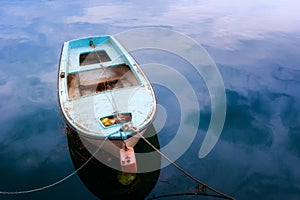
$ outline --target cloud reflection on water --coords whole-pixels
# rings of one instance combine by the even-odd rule
[[[293,33],[299,31],[300,23],[297,9],[300,5],[298,1],[294,0],[287,3],[281,0],[273,1],[223,1],[192,1],[180,0],[175,4],[168,2],[163,3],[163,5],[159,4],[160,10],[155,6],[139,7],[139,4],[132,3],[128,2],[124,3],[97,5],[83,7],[83,10],[72,16],[67,17],[66,22],[67,23],[111,24],[117,26],[126,27],[129,23],[131,27],[156,26],[174,27],[177,30],[184,33],[195,35],[194,28],[197,27],[197,34],[202,41],[215,48],[228,49],[233,49],[240,44],[240,40],[254,40],[263,39],[274,32]]]
[[[45,169],[37,172],[46,173],[61,167],[54,166],[68,158],[56,150],[64,141],[63,136],[57,136],[59,129],[55,123],[61,119],[55,111],[57,107],[56,90],[56,73],[60,50],[63,41],[88,35],[113,34],[133,28],[148,26],[166,27],[186,34],[205,46],[219,67],[227,90],[228,104],[228,112],[225,128],[215,148],[207,158],[199,160],[197,154],[204,135],[205,125],[209,123],[210,113],[210,103],[207,97],[207,93],[199,83],[191,71],[186,73],[197,90],[201,105],[201,117],[199,136],[194,145],[181,162],[196,175],[238,198],[244,199],[251,198],[278,199],[299,197],[300,163],[300,126],[299,83],[300,67],[299,49],[300,39],[299,34],[300,28],[299,1],[293,0],[287,2],[282,0],[268,1],[237,1],[233,0],[219,1],[193,1],[181,0],[176,2],[170,1],[156,1],[149,3],[142,1],[105,1],[71,2],[43,1],[39,2],[23,1],[1,1],[0,15],[2,19],[0,23],[0,112],[4,114],[0,119],[2,130],[0,151],[2,168],[11,170],[5,178],[10,180],[10,185],[15,184],[11,178],[15,172],[22,173],[27,170],[33,169],[26,177],[30,177],[36,168]],[[170,179],[178,173],[173,170],[171,176],[163,175]],[[36,176],[34,185],[43,182]],[[163,190],[164,184],[159,184],[158,190]],[[170,127],[177,122],[167,121]],[[10,167],[12,162],[15,168]],[[179,176],[177,180],[183,180]]]

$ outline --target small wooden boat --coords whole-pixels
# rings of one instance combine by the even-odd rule
[[[58,84],[58,93],[60,109],[66,123],[75,131],[79,134],[81,138],[96,146],[103,145],[103,149],[109,152],[114,145],[119,148],[123,148],[124,140],[128,147],[132,147],[137,143],[140,138],[137,133],[143,134],[152,122],[156,112],[156,97],[150,83],[135,60],[113,36],[100,36],[96,37],[89,37],[65,42],[62,49],[59,67]]]

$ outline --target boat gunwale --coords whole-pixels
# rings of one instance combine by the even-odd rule
[[[150,94],[153,96],[153,104],[151,109],[147,116],[143,121],[142,126],[138,126],[138,132],[141,132],[147,128],[153,121],[156,115],[157,105],[157,98],[155,94],[152,86],[150,82],[137,63],[134,59],[124,47],[112,36],[93,36],[91,37],[86,37],[78,39],[70,40],[63,43],[60,59],[58,71],[58,87],[59,107],[63,114],[64,120],[70,127],[81,135],[88,138],[100,140],[104,140],[108,138],[108,134],[103,134],[95,133],[92,131],[87,132],[84,128],[82,128],[76,124],[74,122],[63,107],[63,103],[83,98],[114,92],[120,90],[131,89],[135,89],[141,87],[149,87]],[[108,65],[105,67],[113,67],[121,64],[125,64],[129,66],[131,71],[133,72],[139,83],[139,85],[124,88],[120,88],[113,90],[109,90],[101,92],[86,95],[76,98],[68,98],[68,94],[64,100],[61,99],[62,95],[60,93],[60,89],[62,89],[63,85],[59,86],[63,81],[61,80],[60,73],[64,71],[67,75],[71,74],[75,74],[80,72],[93,70],[102,68],[101,64],[99,68],[93,68],[82,70],[67,72],[68,71],[67,67],[67,63],[63,62],[63,59],[67,59],[63,56],[68,56],[70,48],[70,42],[74,42],[78,40],[90,38],[98,38],[96,37],[102,38],[100,37],[104,37],[108,38],[104,41],[106,42],[110,40],[115,49],[121,52],[121,56],[128,62],[122,63],[117,63],[112,65]],[[92,65],[99,66],[99,63]],[[141,80],[140,76],[142,76],[144,81]],[[67,83],[63,86],[67,87]],[[62,64],[65,67],[61,68]],[[66,88],[64,88],[65,93],[66,92]],[[97,51],[101,51],[98,48]],[[84,67],[83,65],[79,67]],[[134,134],[130,136],[134,136]]]

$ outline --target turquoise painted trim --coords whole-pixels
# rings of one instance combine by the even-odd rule
[[[102,36],[100,37],[91,37],[79,39],[69,41],[69,48],[73,49],[75,48],[88,46],[90,45],[90,41],[91,41],[96,45],[97,45],[107,42],[109,39],[110,41],[110,36]]]
[[[127,65],[126,63],[116,63],[116,64],[105,66],[100,66],[93,68],[89,69],[85,69],[74,71],[69,72],[67,73],[68,75],[71,74],[78,74],[76,73],[91,71],[103,68],[103,67],[108,68],[115,67],[123,64]],[[141,83],[135,71],[132,67],[128,65],[130,68],[130,69],[134,74],[136,77],[136,78],[140,83],[141,86]],[[109,60],[108,62],[110,62]]]
[[[117,65],[127,64],[123,62],[122,63],[118,63],[110,65],[106,65],[100,66],[98,62],[98,64],[91,64],[96,66],[93,68],[83,69],[71,71],[68,72],[68,74],[74,74],[82,72],[89,71],[93,70],[100,69],[103,67],[107,68],[112,67],[119,66]],[[112,61],[106,61],[108,62],[103,62],[103,64],[104,64]],[[80,68],[84,68],[84,66],[79,66]],[[88,66],[92,66],[90,65],[85,65]]]
[[[108,135],[108,139],[113,140],[125,140],[131,137],[132,137],[133,133],[134,132],[128,131],[118,131],[113,133],[112,133]]]

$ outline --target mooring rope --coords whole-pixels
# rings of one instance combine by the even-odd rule
[[[110,91],[110,97],[109,97],[107,92],[106,91],[109,87],[110,86],[109,82],[106,77],[106,84],[103,86],[105,86],[104,93],[107,99],[110,103],[112,107],[112,109],[114,110],[115,118],[116,116],[119,120],[119,114],[116,102],[114,98],[112,93]],[[107,67],[105,67],[102,63],[102,61],[100,57],[96,51],[96,46],[92,40],[92,38],[90,38],[90,46],[94,49],[96,53],[95,53],[98,59],[100,67],[100,70],[102,67],[102,72],[100,76],[100,77],[104,77],[103,76],[106,72]]]
[[[27,190],[13,191],[0,191],[0,195],[16,195],[32,193],[41,191],[47,189],[48,189],[57,185],[67,180],[77,173],[82,169],[95,157],[96,153],[98,153],[104,144],[107,139],[108,141],[108,137],[105,137],[104,141],[99,146],[91,156],[78,168],[71,173],[66,176],[63,178],[57,181],[44,186],[39,187]],[[73,134],[71,133],[66,133],[69,134]],[[68,131],[67,129],[66,131]]]
[[[215,189],[203,182],[202,182],[194,177],[169,158],[159,150],[153,145],[139,132],[138,133],[142,139],[156,151],[163,157],[180,171],[188,177],[190,178],[197,183],[197,184],[202,186],[202,190],[208,189],[216,193],[217,194],[221,196],[218,196],[227,199],[234,200],[234,198],[227,195]],[[108,96],[106,92],[104,93],[115,111],[117,118],[120,117],[117,115],[119,115],[116,103],[112,93],[111,94],[111,100]],[[102,62],[100,56],[96,53],[97,56],[100,63],[100,67],[102,67],[104,68],[102,73],[101,76],[102,76],[106,69],[102,64]],[[92,42],[94,41],[90,40],[90,46],[94,49],[96,50],[96,45]],[[109,83],[107,80],[107,84],[109,85]],[[132,131],[136,132],[135,130]],[[126,147],[126,142],[125,145]]]
[[[153,196],[153,197],[147,199],[147,200],[151,200],[170,197],[187,196],[204,196],[213,197],[217,198],[224,199],[224,197],[220,195],[214,194],[198,193],[176,193],[174,194],[169,194],[157,196]]]
[[[191,174],[184,170],[184,169],[174,162],[158,149],[153,145],[139,132],[138,131],[139,136],[149,145],[156,151],[164,158],[180,171],[188,177],[203,187],[203,189],[208,189],[212,191],[226,199],[234,200],[234,198],[219,191],[215,189],[203,182],[192,176]]]

